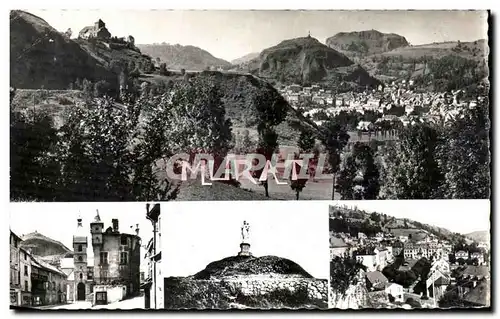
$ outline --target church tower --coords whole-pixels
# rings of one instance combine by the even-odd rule
[[[83,226],[82,219],[80,215],[77,220],[77,228],[75,233],[73,237],[74,265],[74,283],[75,285],[74,290],[75,294],[74,301],[84,301],[87,294],[91,292],[87,291],[86,287],[87,275],[88,271],[87,266],[87,234]]]

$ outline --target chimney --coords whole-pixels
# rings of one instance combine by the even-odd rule
[[[112,219],[112,226],[113,232],[118,232],[119,230],[119,228],[118,219]]]

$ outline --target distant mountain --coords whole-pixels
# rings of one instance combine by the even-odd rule
[[[152,59],[160,58],[161,62],[166,63],[168,69],[173,69],[177,70],[181,69],[192,70],[204,70],[211,67],[230,67],[231,63],[222,59],[217,58],[205,50],[191,45],[183,46],[178,44],[174,45],[163,43],[161,44],[141,44],[137,46],[142,52],[154,58]]]
[[[78,78],[82,79],[86,78],[93,81],[99,80],[116,81],[116,75],[106,69],[106,63],[89,54],[76,42],[64,36],[48,24],[45,20],[24,11],[15,10],[10,12],[10,85],[19,88],[31,88],[35,89],[43,87],[47,89],[65,89]]]
[[[55,240],[35,231],[35,232],[24,235],[22,237],[21,247],[31,250],[33,254],[44,257],[44,256],[63,255],[71,252],[71,250],[59,241]]]
[[[467,237],[477,242],[482,242],[489,243],[490,241],[490,232],[488,231],[476,231],[464,235]]]
[[[260,53],[256,52],[254,53],[250,53],[243,56],[239,58],[235,59],[231,61],[231,64],[236,65],[246,63],[258,57]]]
[[[356,64],[343,54],[320,43],[317,39],[310,37],[304,37],[283,41],[277,45],[263,50],[258,57],[249,62],[247,70],[262,77],[276,80],[284,84],[297,83],[306,85],[310,83],[327,83],[332,84],[349,83],[355,86],[375,86],[380,82],[371,76],[360,66]]]
[[[409,45],[405,37],[393,33],[389,34],[380,32],[376,30],[366,30],[368,31],[352,32],[342,32],[326,39],[326,45],[350,57],[361,57],[390,51],[401,47],[405,47]]]

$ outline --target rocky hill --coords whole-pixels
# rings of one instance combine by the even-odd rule
[[[376,30],[366,30],[368,31],[352,32],[344,32],[338,33],[333,36],[326,39],[326,45],[350,57],[362,57],[374,54],[377,54],[408,46],[409,44],[404,36],[392,33],[389,34],[380,32]]]
[[[235,59],[231,61],[231,64],[235,65],[239,65],[245,63],[247,63],[253,59],[257,58],[258,57],[260,53],[256,52],[252,53],[250,53],[243,56],[239,58]]]
[[[33,254],[44,257],[44,256],[63,255],[71,253],[70,249],[60,242],[35,231],[35,232],[24,235],[20,238],[22,239],[21,247],[31,250]]]
[[[166,63],[168,69],[181,70],[179,69],[192,70],[204,70],[211,67],[219,67],[228,68],[232,65],[227,61],[215,57],[207,51],[197,47],[189,45],[185,46],[177,44],[173,45],[171,44],[164,43],[160,44],[143,44],[137,45],[142,52],[154,58],[160,58],[161,62]]]
[[[103,79],[109,82],[116,81],[116,75],[106,69],[105,62],[89,54],[76,42],[68,38],[53,28],[44,20],[27,12],[15,10],[10,12],[10,85],[19,88],[67,89],[69,84],[74,82],[78,78],[94,81]]]
[[[313,278],[301,266],[290,260],[274,256],[253,257],[249,256],[232,256],[210,263],[205,269],[190,277],[193,279],[220,279],[224,277],[231,276],[265,275],[285,275],[306,278]]]
[[[247,256],[232,256],[211,263],[203,270],[192,276],[186,277],[165,277],[165,304],[168,309],[287,309],[326,309],[328,300],[328,280],[314,278],[297,264],[287,259],[274,256],[255,257]]]
[[[374,86],[378,84],[378,80],[372,77],[360,66],[354,63],[347,57],[343,54],[320,43],[317,39],[310,37],[304,37],[283,41],[275,46],[263,50],[258,57],[250,61],[246,69],[251,72],[265,78],[273,79],[285,84],[296,83],[306,84],[313,83],[321,83],[338,84],[342,82],[352,83],[358,86]]]

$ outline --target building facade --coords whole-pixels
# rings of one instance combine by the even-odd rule
[[[27,249],[21,248],[19,256],[20,275],[21,293],[21,306],[30,306],[32,298],[31,292],[32,288],[31,280],[32,266],[32,258],[30,253]]]
[[[143,286],[145,297],[145,309],[164,309],[164,281],[161,274],[162,274],[161,268],[162,264],[161,243],[161,215],[160,204],[156,204],[150,209],[148,203],[146,210],[146,218],[152,222],[153,228],[153,235],[147,246],[146,258],[148,262],[148,269],[146,278]]]
[[[93,300],[94,304],[105,304],[118,301],[125,298],[138,295],[140,290],[140,254],[141,240],[138,235],[139,229],[137,224],[136,235],[132,234],[120,233],[118,219],[112,219],[112,226],[104,230],[104,224],[100,219],[99,214],[97,214],[94,220],[90,225],[91,229],[93,256],[94,254],[94,263],[93,280],[95,284]]]
[[[10,305],[15,306],[21,306],[21,282],[20,261],[19,259],[21,238],[11,231],[10,232]]]

